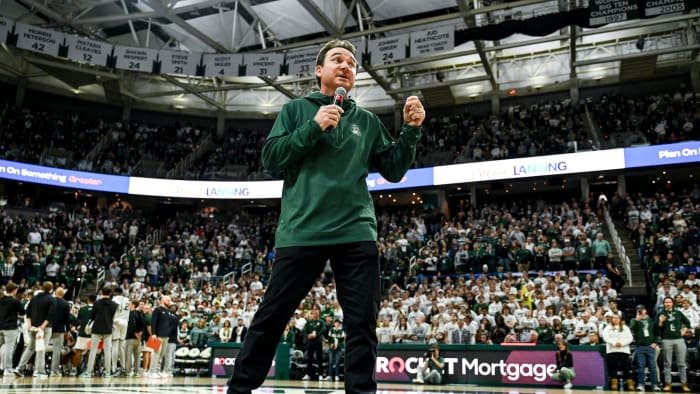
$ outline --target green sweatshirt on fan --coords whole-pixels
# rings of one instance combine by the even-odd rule
[[[343,104],[344,112],[337,128],[327,132],[322,130],[313,119],[320,106],[331,104],[333,98],[317,92],[302,98],[292,100],[284,105],[262,149],[262,164],[270,171],[283,174],[284,183],[282,197],[282,206],[276,236],[276,247],[327,245],[366,241],[376,241],[377,235],[375,212],[366,181],[369,169],[376,170],[390,182],[400,182],[415,158],[416,144],[421,135],[421,128],[404,125],[398,141],[393,141],[389,133],[375,114],[356,106],[354,100],[347,98]]]

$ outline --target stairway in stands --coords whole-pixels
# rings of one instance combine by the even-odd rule
[[[631,284],[626,282],[622,290],[622,294],[618,296],[620,309],[623,310],[626,320],[635,316],[635,306],[639,304],[644,304],[650,312],[654,305],[654,300],[652,300],[646,282],[645,271],[640,265],[640,260],[634,244],[630,238],[623,219],[612,219],[623,246],[630,261],[631,275]],[[612,244],[612,240],[607,240]],[[616,251],[616,254],[620,252]]]

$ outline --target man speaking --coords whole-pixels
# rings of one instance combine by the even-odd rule
[[[267,170],[281,174],[284,180],[281,211],[275,239],[276,255],[268,288],[261,304],[251,323],[228,386],[228,393],[248,393],[261,385],[269,369],[284,327],[329,260],[332,267],[347,334],[345,362],[345,390],[349,393],[376,393],[375,369],[377,340],[375,331],[380,289],[376,221],[372,199],[365,182],[371,167],[392,183],[400,181],[414,160],[425,112],[421,101],[415,96],[408,97],[403,108],[403,125],[399,139],[395,141],[375,114],[357,106],[352,98],[337,98],[353,88],[358,67],[355,47],[348,41],[334,39],[324,45],[317,56],[315,72],[321,91],[293,100],[284,105],[262,149],[262,162]]]

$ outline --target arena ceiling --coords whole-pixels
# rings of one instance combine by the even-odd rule
[[[13,21],[124,46],[208,53],[280,53],[314,47],[332,37],[343,37],[364,46],[364,40],[395,37],[429,29],[452,29],[456,32],[498,25],[510,21],[536,22],[538,17],[586,8],[584,0],[558,1],[534,0],[506,1],[494,0],[90,0],[0,0],[0,15]],[[697,9],[687,13],[613,23],[596,28],[568,25],[546,34],[530,35],[517,33],[495,39],[470,39],[445,52],[404,58],[386,63],[368,64],[361,68],[353,95],[362,105],[379,110],[388,109],[409,94],[420,93],[431,106],[443,106],[517,95],[644,79],[666,74],[686,72],[697,66],[699,21]],[[0,73],[5,79],[65,94],[75,94],[94,100],[129,104],[134,108],[162,109],[201,114],[223,113],[230,117],[275,114],[286,101],[317,89],[313,74],[282,75],[273,77],[241,76],[184,76],[135,72],[77,62],[30,52],[3,43],[0,53]]]

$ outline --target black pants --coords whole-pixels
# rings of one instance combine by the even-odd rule
[[[316,379],[320,375],[322,375],[323,367],[323,358],[322,341],[320,340],[309,341],[307,348],[307,373],[311,379]]]
[[[311,247],[292,247],[278,248],[269,284],[259,308],[252,321],[234,367],[234,372],[228,384],[228,393],[249,393],[262,384],[269,369],[284,328],[301,301],[305,297],[324,268],[326,261],[330,259],[336,284],[338,299],[344,313],[344,326],[346,330],[345,389],[346,393],[376,393],[376,381],[374,373],[376,362],[376,321],[379,305],[379,261],[376,243],[372,241],[338,245]]]
[[[607,353],[608,369],[608,373],[610,378],[621,378],[626,379],[631,378],[629,371],[629,364],[630,354],[618,352]]]

